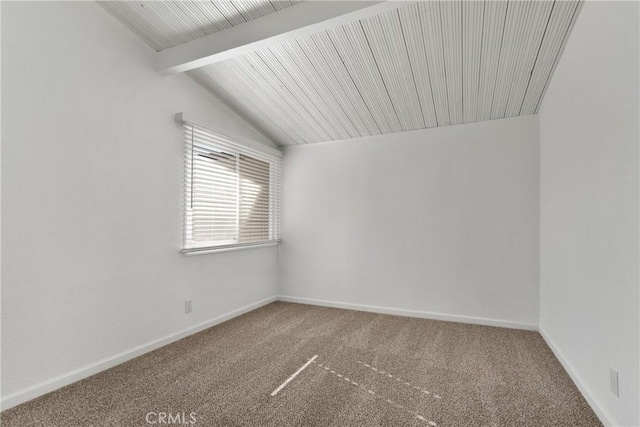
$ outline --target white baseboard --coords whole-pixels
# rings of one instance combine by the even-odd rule
[[[556,356],[596,414],[605,426],[614,426],[618,425],[610,415],[599,405],[560,350],[544,331],[536,325],[495,319],[466,316],[366,305],[356,304],[281,295],[267,298],[196,325],[184,330],[136,347],[70,372],[40,383],[5,397],[0,402],[2,410],[8,409],[113,367],[149,352],[256,309],[275,301],[280,301],[353,310],[403,316],[500,327],[538,331]]]
[[[184,330],[147,343],[117,354],[94,363],[35,385],[2,398],[0,405],[3,410],[10,408],[88,377],[169,344],[251,311],[275,301],[277,297],[273,296],[232,311]]]
[[[602,423],[607,427],[620,426],[609,413],[600,406],[558,347],[538,325],[493,319],[465,316],[429,312],[356,304],[330,301],[308,298],[279,295],[276,299],[279,301],[362,311],[410,317],[424,318],[428,319],[450,321],[462,323],[475,324],[525,330],[538,331],[575,384]]]
[[[347,303],[289,296],[279,295],[276,300],[280,301],[345,309],[394,315],[456,322],[489,326],[535,331],[539,330],[536,324],[521,323],[496,319],[456,315],[422,311],[376,306]]]
[[[621,425],[614,420],[614,419],[597,401],[593,396],[589,389],[582,380],[558,346],[555,343],[545,332],[542,327],[538,328],[540,334],[543,338],[556,357],[560,362],[578,389],[605,427],[613,427]]]

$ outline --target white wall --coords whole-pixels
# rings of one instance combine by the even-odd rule
[[[268,143],[265,138],[186,76],[161,77],[153,71],[155,52],[93,2],[2,2],[2,226],[2,393],[3,399],[57,377],[276,294],[277,249],[271,248],[185,258],[178,253],[181,237],[182,131],[173,121],[174,113],[183,111],[215,123],[233,133]],[[184,315],[184,299],[193,298],[194,313]]]
[[[290,296],[498,320],[536,326],[538,319],[539,230],[538,226],[539,196],[539,140],[537,115],[504,120],[363,138],[341,142],[294,147],[285,151],[283,241],[280,250],[281,294]]]
[[[639,107],[638,2],[585,2],[546,95],[541,112],[541,327],[596,407],[614,425],[639,426],[638,410],[639,320],[638,181]],[[609,366],[620,371],[620,398],[616,398],[609,390]]]

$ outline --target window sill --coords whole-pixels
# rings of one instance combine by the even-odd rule
[[[180,251],[184,256],[190,256],[210,254],[236,251],[260,248],[267,247],[277,246],[281,240],[274,240],[272,241],[268,241],[252,243],[240,244],[227,245],[210,247],[196,248],[184,249]]]

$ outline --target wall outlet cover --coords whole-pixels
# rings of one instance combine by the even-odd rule
[[[610,368],[610,388],[612,393],[617,397],[619,397],[619,376],[618,371],[617,371],[612,368]]]

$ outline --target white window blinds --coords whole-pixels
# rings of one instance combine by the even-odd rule
[[[184,125],[185,151],[185,196],[184,247],[183,252],[188,253],[231,249],[248,246],[276,244],[280,236],[281,154],[279,150],[257,143],[225,135],[180,114],[176,117]]]

